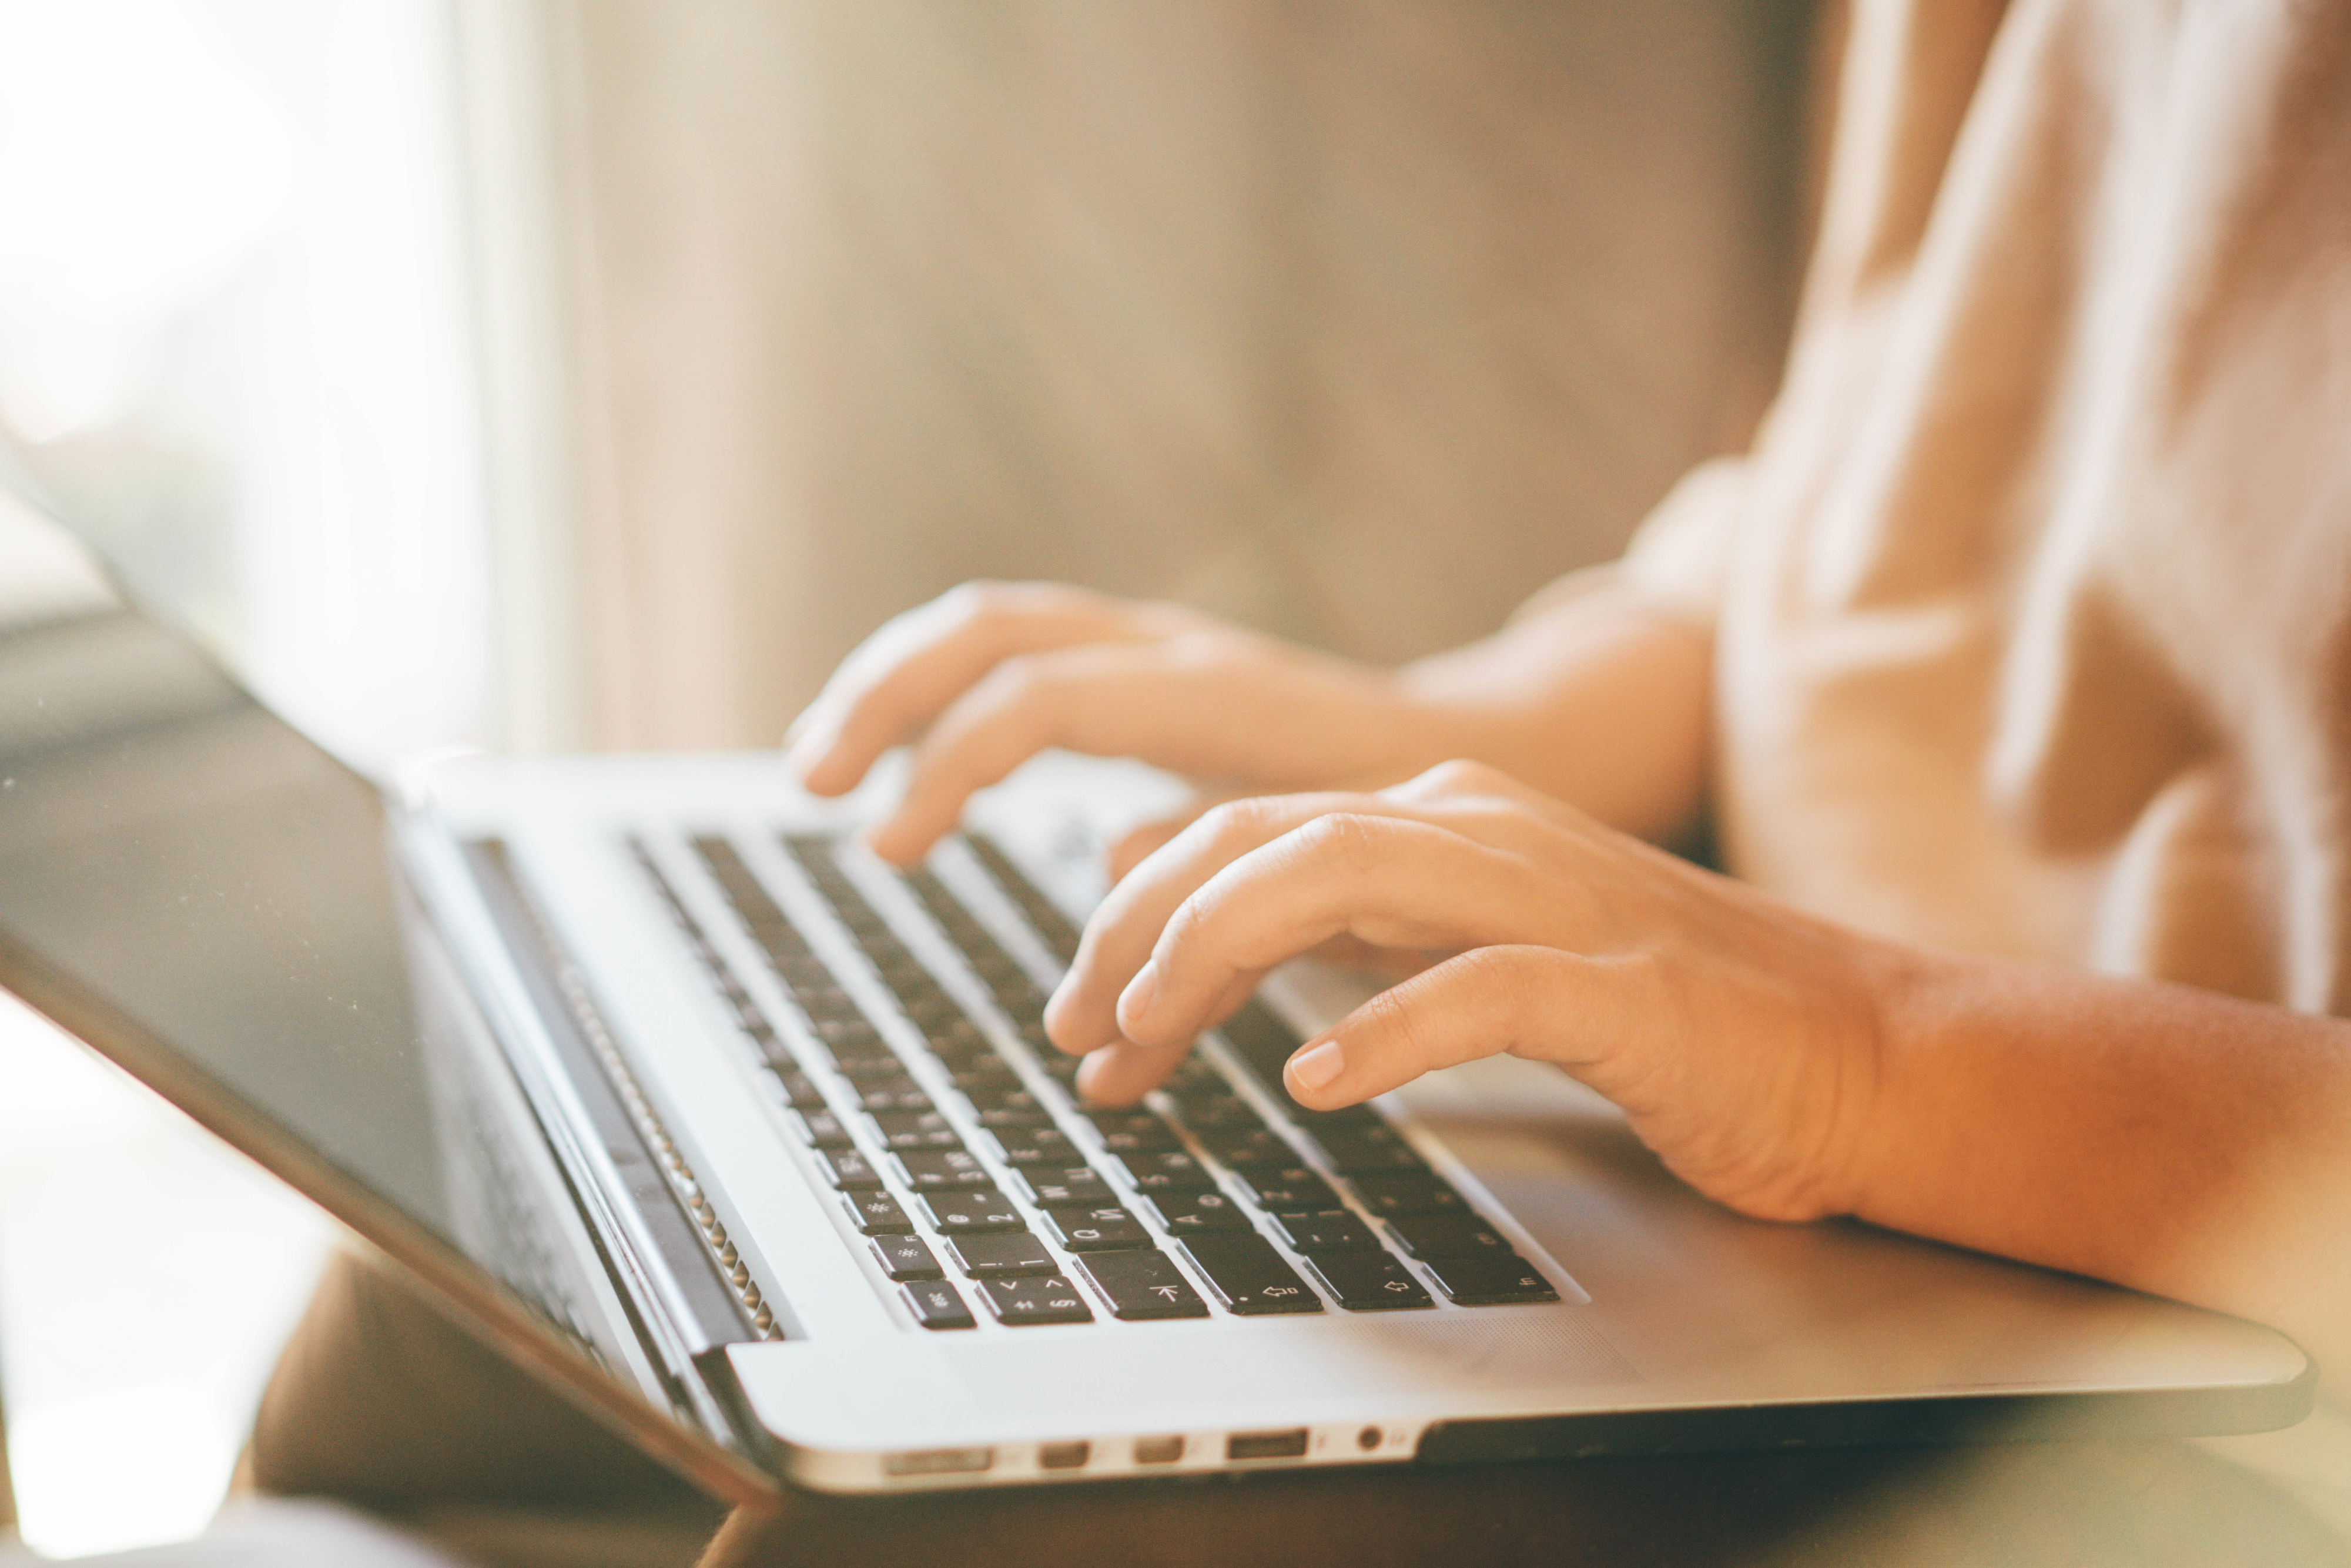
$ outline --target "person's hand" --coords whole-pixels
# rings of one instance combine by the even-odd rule
[[[1415,700],[1390,674],[1246,632],[1180,605],[1125,601],[1060,585],[969,583],[890,622],[852,653],[787,736],[787,764],[813,792],[834,796],[853,788],[884,750],[916,737],[908,786],[893,810],[867,831],[868,843],[887,860],[908,864],[956,823],[967,797],[1048,747],[1136,758],[1196,779],[1282,790],[1401,778],[1446,752],[1436,709]],[[1169,823],[1131,844],[1116,860],[1130,860],[1173,831]]]
[[[1878,1001],[1899,951],[1806,915],[1621,834],[1479,764],[1448,763],[1380,793],[1271,796],[1216,806],[1118,883],[1089,923],[1078,957],[1046,1013],[1052,1039],[1065,1051],[1092,1053],[1080,1082],[1100,1102],[1129,1103],[1165,1078],[1200,1031],[1231,1012],[1272,966],[1340,935],[1385,948],[1453,954],[1391,988],[1301,1047],[1286,1068],[1285,1086],[1302,1105],[1323,1110],[1363,1101],[1439,1067],[1499,1052],[1553,1062],[1621,1105],[1637,1134],[1683,1178],[1720,1201],[1761,1218],[1800,1218],[1843,1211],[1842,1176],[1876,1092]]]

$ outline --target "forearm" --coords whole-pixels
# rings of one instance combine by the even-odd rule
[[[1690,622],[1604,591],[1514,623],[1490,638],[1407,667],[1396,678],[1413,701],[1433,713],[1430,762],[1455,756],[1484,761],[1623,831],[1653,840],[1667,839],[1686,830],[1700,810],[1711,717],[1711,642]]]
[[[2351,1022],[2299,1015],[2189,988],[1946,954],[1889,956],[1877,1071],[1844,1183],[1847,1209],[1870,1221],[2214,1307],[2284,1328],[2326,1362],[2351,1345],[2351,1250],[2343,1216],[2351,1212]]]

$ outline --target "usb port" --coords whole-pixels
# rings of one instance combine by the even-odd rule
[[[1227,1457],[1228,1460],[1246,1460],[1301,1458],[1307,1453],[1309,1430],[1302,1427],[1280,1431],[1233,1434],[1227,1440]]]
[[[884,1474],[895,1477],[939,1475],[984,1471],[991,1468],[994,1449],[987,1448],[967,1448],[889,1454],[884,1457]]]
[[[1084,1441],[1041,1444],[1037,1454],[1040,1469],[1069,1469],[1084,1468],[1090,1458],[1090,1444]]]
[[[1169,1435],[1161,1437],[1137,1437],[1132,1449],[1135,1464],[1173,1464],[1182,1458],[1186,1444],[1183,1435]]]

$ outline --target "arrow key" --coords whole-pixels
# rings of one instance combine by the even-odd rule
[[[1078,1259],[1071,1271],[1083,1277],[1119,1319],[1129,1320],[1207,1316],[1207,1308],[1170,1258],[1155,1249],[1087,1254]]]

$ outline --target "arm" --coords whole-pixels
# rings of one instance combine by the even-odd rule
[[[2180,986],[1953,955],[1905,952],[1879,972],[1877,1005],[1885,1019],[1875,1111],[1857,1141],[1838,1207],[1878,1224],[2108,1280],[2268,1322],[2293,1334],[2326,1366],[2351,1361],[2351,1022],[2302,1015]]]

